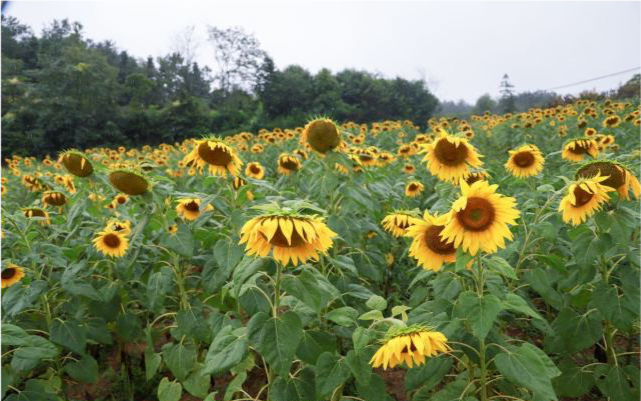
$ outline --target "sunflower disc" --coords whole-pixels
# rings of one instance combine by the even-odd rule
[[[72,174],[79,177],[87,177],[93,173],[93,167],[90,161],[86,158],[81,155],[74,153],[68,153],[62,158],[62,162],[66,169]]]
[[[124,193],[130,195],[140,195],[145,193],[149,186],[148,181],[143,177],[135,173],[127,171],[115,171],[109,174],[109,179],[111,183],[115,188]]]

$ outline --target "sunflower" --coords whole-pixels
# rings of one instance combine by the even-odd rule
[[[427,153],[422,161],[427,162],[427,166],[432,174],[443,181],[452,181],[456,182],[461,178],[465,178],[469,173],[469,165],[473,167],[479,167],[483,164],[480,159],[481,155],[477,153],[476,149],[464,138],[460,138],[450,135],[442,129],[439,137],[435,142],[424,145],[419,153]]]
[[[67,200],[65,196],[62,192],[52,191],[46,191],[43,195],[41,200],[42,200],[43,205],[59,206],[64,206]]]
[[[411,181],[406,185],[405,190],[405,196],[412,198],[415,197],[419,196],[424,190],[424,185],[421,183],[417,181]]]
[[[75,185],[73,181],[73,175],[66,175],[62,177],[63,184],[69,193],[74,194],[76,193],[76,189]]]
[[[324,222],[322,218],[315,216],[309,216],[291,212],[285,213],[268,213],[249,220],[241,229],[241,238],[239,244],[246,244],[246,251],[248,255],[257,255],[265,258],[273,249],[273,258],[285,266],[291,261],[294,266],[305,262],[310,259],[318,261],[319,253],[326,254],[328,249],[332,247],[333,243],[332,239],[337,236]]]
[[[234,176],[238,175],[243,163],[237,154],[234,148],[223,142],[221,139],[211,136],[197,141],[192,151],[183,158],[184,163],[191,166],[192,164],[202,173],[204,167],[208,165],[208,169],[211,174],[218,176],[226,177],[228,172]]]
[[[173,234],[177,233],[178,229],[178,226],[175,224],[168,226],[167,230],[169,234],[173,235]]]
[[[318,118],[307,123],[301,137],[301,143],[305,143],[309,145],[310,148],[324,156],[328,152],[337,148],[342,144],[340,131],[335,122],[327,118]]]
[[[116,169],[111,171],[108,176],[109,180],[114,187],[120,191],[128,195],[142,195],[149,189],[149,182],[143,174],[134,170],[124,168],[126,169]]]
[[[504,165],[506,169],[516,177],[525,178],[539,174],[543,169],[545,160],[542,154],[536,145],[524,145],[515,150],[509,152],[510,156],[508,161]]]
[[[197,198],[182,198],[178,200],[178,204],[176,208],[177,213],[181,216],[190,221],[195,220],[204,212],[213,210],[213,206],[208,204],[202,211],[201,208],[201,199]]]
[[[277,171],[284,175],[289,175],[294,172],[297,172],[301,167],[301,163],[299,159],[287,153],[282,153],[279,157],[278,162],[278,166]]]
[[[1,284],[0,288],[4,289],[9,287],[17,283],[25,276],[24,269],[14,264],[8,264],[8,266],[3,269],[1,273]]]
[[[25,217],[30,218],[36,217],[38,218],[42,218],[42,219],[39,224],[45,225],[49,225],[50,223],[50,217],[48,212],[41,208],[34,207],[30,208],[27,208],[23,209],[23,214],[24,212]]]
[[[116,206],[124,204],[129,200],[129,196],[125,194],[117,194],[112,201],[114,204]]]
[[[520,213],[516,208],[516,199],[496,193],[497,185],[491,185],[486,181],[477,181],[470,186],[464,180],[460,181],[462,195],[454,203],[449,214],[448,221],[440,235],[447,243],[453,243],[457,249],[461,245],[463,250],[474,256],[480,250],[489,253],[494,253],[499,248],[505,248],[504,238],[512,239],[512,235],[507,225],[514,225]]]
[[[597,134],[597,130],[594,128],[586,128],[584,132],[584,136],[589,137],[587,138],[592,138],[596,136]]]
[[[615,189],[623,200],[629,200],[629,192],[631,189],[636,200],[641,194],[641,184],[635,175],[631,171],[615,161],[603,160],[605,161],[596,161],[588,163],[581,167],[577,172],[575,178],[590,178],[599,175],[607,177],[600,185]]]
[[[452,243],[448,243],[439,236],[444,229],[448,216],[431,216],[428,211],[424,211],[423,219],[407,229],[406,235],[413,238],[409,251],[409,255],[415,258],[420,266],[427,270],[439,271],[444,263],[454,262],[456,259],[456,249]]]
[[[577,162],[584,160],[586,153],[592,157],[596,157],[598,154],[597,143],[592,139],[575,139],[569,141],[564,145],[562,153],[562,158],[572,161]]]
[[[604,128],[615,128],[619,126],[621,122],[621,118],[616,115],[612,115],[603,120],[602,124]]]
[[[419,325],[413,325],[408,327],[400,327],[394,326],[390,328],[384,339],[384,344],[379,348],[370,361],[370,364],[375,368],[382,366],[384,370],[400,365],[405,364],[409,367],[418,366],[424,364],[426,357],[430,357],[449,352],[450,348],[447,343],[447,338],[441,332],[433,331],[427,327]]]
[[[590,178],[581,178],[570,185],[567,195],[561,200],[558,211],[563,212],[562,218],[566,223],[571,222],[572,225],[577,225],[583,222],[601,208],[602,204],[607,202],[609,198],[608,192],[614,191],[614,189],[603,184],[609,177],[598,174]]]
[[[416,172],[416,168],[414,165],[410,164],[405,164],[403,168],[403,172],[406,174],[413,174]]]
[[[399,210],[392,213],[386,216],[381,222],[385,230],[391,233],[395,237],[400,237],[405,235],[408,228],[416,224],[421,222],[420,218],[416,217],[418,216],[417,212],[413,211],[407,211]]]
[[[93,242],[97,250],[107,256],[114,257],[120,257],[124,256],[129,246],[127,236],[123,233],[107,229],[106,230],[99,232]]]
[[[127,220],[123,220],[111,219],[106,226],[106,230],[116,232],[123,235],[129,235],[131,232],[131,222]]]
[[[248,177],[259,180],[263,179],[263,178],[265,174],[265,170],[263,166],[258,162],[252,162],[247,165],[247,166],[245,170],[245,173]]]
[[[472,185],[474,183],[478,181],[487,181],[487,179],[491,176],[485,171],[474,171],[476,172],[471,172],[466,178],[462,179],[459,181],[464,180],[468,185]]]
[[[297,149],[292,152],[303,160],[307,160],[309,156],[307,152],[305,150],[301,149]]]
[[[76,176],[81,177],[87,177],[93,173],[93,166],[87,156],[81,152],[74,150],[69,150],[62,153],[59,157],[58,162],[63,164],[66,170],[70,173]]]

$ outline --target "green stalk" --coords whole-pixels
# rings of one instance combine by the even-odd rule
[[[280,293],[280,289],[282,269],[282,265],[277,262],[276,265],[276,276],[274,290],[273,314],[273,318],[278,318],[279,313]]]

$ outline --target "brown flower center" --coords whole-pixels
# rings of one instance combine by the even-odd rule
[[[29,217],[46,217],[45,212],[39,209],[30,209],[26,211],[26,216]]]
[[[574,190],[574,196],[575,194],[576,202],[575,207],[581,207],[590,202],[590,201],[594,195],[593,194],[588,192],[577,186]]]
[[[103,243],[110,248],[118,248],[121,243],[121,241],[120,237],[116,234],[111,233],[106,235],[103,238]]]
[[[462,143],[457,146],[446,139],[440,139],[436,145],[434,150],[436,158],[443,164],[449,166],[458,166],[465,162],[468,155],[468,148]]]
[[[466,230],[473,231],[482,231],[491,226],[494,221],[495,215],[495,209],[489,201],[485,199],[477,197],[468,197],[466,208],[458,212],[456,216],[460,223]]]
[[[579,143],[576,143],[574,147],[575,148],[569,148],[570,152],[579,155],[584,154],[587,152],[588,148]]]
[[[219,146],[212,150],[209,146],[209,142],[205,142],[200,144],[198,148],[198,154],[200,158],[204,160],[208,163],[212,165],[219,166],[226,166],[232,161],[232,157],[230,153],[225,149]]]
[[[10,278],[14,277],[17,272],[18,271],[14,268],[9,267],[9,268],[4,269],[1,274],[1,278],[5,280],[12,279]]]
[[[307,244],[303,237],[299,234],[294,227],[291,237],[291,246],[288,242],[280,227],[278,227],[277,231],[269,242],[275,246],[287,248],[294,248]]]
[[[412,192],[417,190],[418,189],[418,185],[413,183],[411,184],[410,184],[408,189],[410,190],[408,191],[412,191]]]
[[[625,182],[625,177],[626,171],[610,162],[594,162],[582,168],[577,171],[576,178],[590,178],[599,174],[602,176],[610,176],[605,180],[600,183],[601,184],[616,189],[623,185]]]
[[[513,157],[513,160],[516,165],[521,168],[525,168],[529,167],[533,165],[535,161],[535,158],[532,152],[526,151],[516,153]]]
[[[190,202],[184,204],[184,208],[189,211],[192,212],[199,212],[199,205],[198,203],[194,201],[190,201]]]
[[[250,172],[253,174],[258,175],[261,171],[261,170],[258,166],[254,165],[251,165],[250,168]]]
[[[120,196],[118,197],[117,198],[117,202],[120,204],[124,204],[127,200],[124,196]]]
[[[299,164],[294,161],[290,159],[286,159],[286,160],[281,161],[280,166],[286,169],[293,171],[298,170]]]
[[[440,237],[440,233],[445,228],[442,226],[431,226],[424,235],[425,243],[429,249],[438,254],[444,255],[448,255],[457,252],[453,245],[453,243],[448,243]]]

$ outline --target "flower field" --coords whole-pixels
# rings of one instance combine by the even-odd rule
[[[299,128],[236,134],[225,138],[209,136],[154,147],[69,150],[42,160],[6,155],[2,171],[2,398],[9,401],[72,400],[269,400],[274,401],[353,400],[478,401],[497,400],[639,400],[639,341],[639,176],[640,148],[638,100],[627,102],[580,100],[573,104],[515,114],[430,119],[424,129],[407,120],[362,124],[318,118]]]

